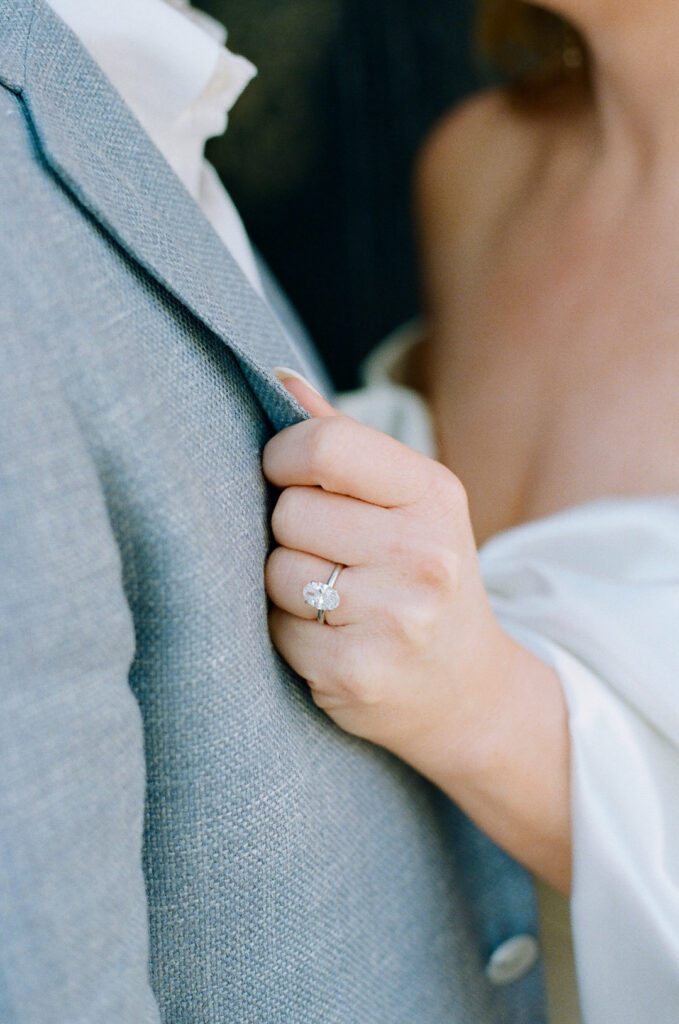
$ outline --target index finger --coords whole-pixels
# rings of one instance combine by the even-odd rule
[[[333,417],[309,420],[285,429],[268,442],[264,450],[263,467],[265,475],[270,482],[281,488],[292,486],[317,486],[327,491],[348,496],[386,508],[412,505],[421,499],[438,464],[381,432],[341,415]]]

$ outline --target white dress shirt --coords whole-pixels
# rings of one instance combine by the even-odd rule
[[[675,1024],[679,1019],[679,495],[593,501],[505,531],[488,540],[479,550],[483,579],[499,621],[510,634],[555,668],[567,698],[572,746],[572,796],[574,879],[571,903],[540,885],[541,932],[548,979],[551,1024],[589,1024]],[[419,338],[416,327],[384,344],[366,365],[365,388],[341,398],[342,410],[433,457],[437,451],[430,410],[403,377],[404,358]],[[573,962],[569,908],[575,954]]]
[[[216,21],[181,0],[115,0],[111,4],[89,0],[47,0],[56,13],[66,22],[113,84],[231,252],[254,287],[261,293],[262,287],[253,251],[238,212],[215,171],[203,155],[207,139],[223,134],[227,126],[229,112],[257,70],[249,61],[225,48],[226,30]]]

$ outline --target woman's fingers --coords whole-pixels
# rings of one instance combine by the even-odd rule
[[[304,586],[313,581],[327,583],[333,570],[335,563],[302,552],[279,547],[272,552],[266,564],[266,589],[270,600],[282,610],[301,619],[317,620],[317,611],[305,602],[303,595]],[[351,567],[343,569],[335,585],[340,597],[340,606],[335,610],[326,612],[326,621],[333,626],[341,626],[360,621],[362,600],[360,583],[357,577],[361,571]]]
[[[273,484],[282,488],[293,486],[317,486],[327,491],[356,498],[362,501],[387,508],[412,505],[426,498],[433,479],[449,473],[436,463],[384,434],[356,422],[345,416],[329,416],[299,423],[282,431],[269,441],[264,450],[263,463],[264,473]]]
[[[343,568],[334,586],[340,597],[340,607],[326,613],[326,622],[333,627],[352,625],[360,626],[363,635],[370,627],[384,633],[387,613],[397,612],[404,602],[402,581],[387,571],[349,566]],[[305,620],[317,620],[317,610],[305,602],[303,592],[306,585],[311,582],[327,583],[336,564],[309,554],[280,547],[273,550],[267,562],[265,573],[267,593],[272,603],[285,612]],[[414,602],[418,594],[408,593],[408,600]]]
[[[326,492],[316,487],[288,487],[280,496],[273,513],[272,528],[275,539],[283,547],[306,552],[333,563],[338,562],[347,565],[360,565],[379,561],[398,538],[400,514],[340,495]]]

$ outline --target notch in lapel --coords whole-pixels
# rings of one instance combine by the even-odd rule
[[[287,336],[270,309],[252,287],[226,247],[105,76],[70,31],[42,0],[0,0],[0,25],[24,25],[25,57],[23,81],[18,82],[19,30],[11,52],[0,46],[1,74],[7,65],[14,79],[8,82],[21,96],[43,158],[66,187],[124,249],[229,347],[276,430],[302,419],[306,415],[268,370],[282,361],[294,366],[300,361]]]

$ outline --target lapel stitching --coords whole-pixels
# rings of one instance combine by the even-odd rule
[[[15,0],[14,9],[26,26],[24,80],[18,90],[42,157],[64,185],[120,246],[231,350],[275,430],[305,418],[306,414],[268,370],[276,362],[297,367],[300,357],[271,309],[256,292],[207,219],[106,78],[75,37],[42,0]],[[0,26],[13,15],[7,13],[8,0],[0,0]],[[5,62],[0,43],[0,75]]]

